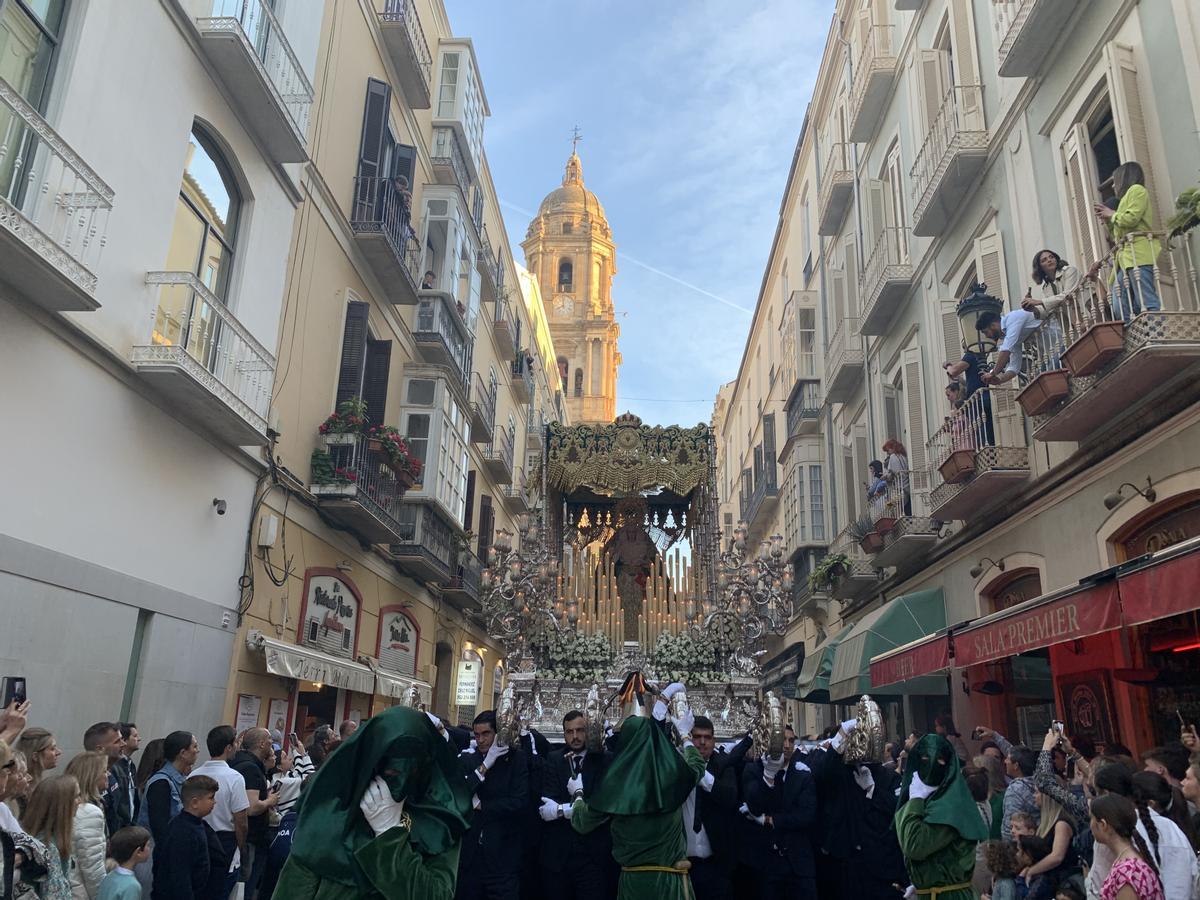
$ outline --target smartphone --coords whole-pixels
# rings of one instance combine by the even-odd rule
[[[276,782],[270,786],[270,793],[277,793],[281,790],[282,782]]]
[[[1064,731],[1064,723],[1060,721],[1052,721],[1052,727],[1055,732],[1061,736]]]
[[[26,679],[22,676],[4,676],[0,681],[0,694],[2,698],[0,702],[0,707],[6,708],[14,703],[21,704],[25,703],[28,699]]]
[[[297,735],[293,730],[289,735],[291,742],[298,745],[300,742]]]

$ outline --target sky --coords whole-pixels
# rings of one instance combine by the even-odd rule
[[[576,124],[584,137],[579,146],[585,184],[603,204],[619,251],[612,295],[621,330],[617,412],[632,411],[649,424],[692,425],[709,420],[718,387],[736,376],[776,224],[788,170],[815,79],[835,0],[584,0],[445,0],[454,32],[473,39],[492,116],[485,124],[485,147],[513,252],[520,262],[526,228],[544,196],[560,184]]]

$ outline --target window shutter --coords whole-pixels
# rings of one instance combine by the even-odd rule
[[[348,400],[362,395],[366,359],[367,331],[369,304],[361,301],[350,301],[347,306],[336,400],[336,406]]]
[[[858,519],[858,508],[864,501],[860,496],[860,491],[858,487],[858,480],[855,476],[853,454],[849,447],[843,446],[843,475],[846,505],[846,521],[848,525]]]
[[[846,315],[846,272],[842,270],[831,270],[831,292],[833,297],[834,321],[831,327],[831,331],[835,330],[842,325]]]
[[[980,282],[986,285],[990,294],[1004,300],[1010,291],[1006,280],[1007,274],[1003,249],[1002,236],[998,231],[975,239],[974,244],[977,277]],[[1009,304],[1015,308],[1018,304]]]
[[[763,453],[764,463],[767,469],[774,470],[777,460],[775,418],[775,413],[763,416],[763,427],[764,431],[763,444]],[[772,478],[772,483],[776,480]]]
[[[946,77],[948,62],[946,51],[936,50],[918,50],[916,56],[921,113],[924,127],[917,136],[916,145],[921,147],[936,121],[947,92]]]
[[[858,41],[859,55],[856,60],[855,67],[856,71],[864,65],[866,58],[871,57],[874,52],[871,42],[872,12],[868,7],[859,11],[857,24],[858,28]]]
[[[366,403],[367,417],[370,424],[383,425],[385,421],[391,349],[391,341],[368,339],[363,385],[362,398]]]
[[[468,471],[465,501],[464,530],[471,531],[474,519],[474,499],[476,480],[476,471],[472,469]]]
[[[926,485],[926,434],[923,389],[921,374],[920,351],[916,347],[904,350],[904,378],[906,409],[908,429],[908,443],[907,447],[913,490],[924,489]]]
[[[868,231],[865,242],[866,254],[868,260],[878,249],[888,224],[886,210],[886,197],[887,185],[882,180],[868,179],[865,184]]]
[[[398,144],[392,148],[392,177],[403,177],[407,179],[411,192],[415,187],[415,171],[416,149],[411,145]]]
[[[965,130],[981,130],[985,127],[980,84],[978,57],[971,0],[951,0],[949,7],[953,59],[954,84],[972,89],[960,91],[956,99],[960,118],[959,126]]]
[[[480,503],[479,526],[477,550],[480,558],[486,565],[488,557],[488,549],[493,541],[494,519],[494,511],[492,507],[492,498],[487,494],[480,494]]]
[[[871,457],[866,433],[861,429],[856,429],[856,434],[854,438],[855,458],[855,467],[856,485],[868,479],[869,463]],[[859,490],[860,495],[865,492]],[[865,497],[862,502],[865,504]]]
[[[859,314],[858,297],[858,261],[855,240],[849,236],[844,243],[844,253],[846,277],[846,293],[848,314],[855,317]]]
[[[884,385],[882,395],[885,424],[885,439],[894,438],[901,433],[901,422],[899,397],[894,387],[890,385]]]
[[[960,360],[964,352],[959,321],[955,311],[955,303],[951,301],[941,301],[941,322],[944,342],[945,362],[954,362]]]
[[[382,162],[390,102],[390,88],[387,83],[374,79],[368,79],[360,144],[358,171],[359,177],[376,177],[382,174],[380,168]]]
[[[1104,255],[1106,246],[1101,231],[1101,227],[1094,214],[1093,204],[1101,200],[1097,189],[1098,181],[1087,129],[1084,124],[1075,124],[1071,128],[1062,146],[1067,181],[1069,211],[1075,239],[1076,258],[1081,260],[1081,270],[1086,271],[1098,259]]]
[[[1122,162],[1137,161],[1144,170],[1146,186],[1152,203],[1152,212],[1156,225],[1162,208],[1152,173],[1150,145],[1134,55],[1131,47],[1110,41],[1104,48],[1109,90],[1119,151]]]

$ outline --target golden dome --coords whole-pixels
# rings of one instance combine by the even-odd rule
[[[595,194],[585,188],[582,172],[581,160],[574,150],[567,162],[561,186],[548,194],[540,204],[538,216],[561,214],[584,214],[607,225],[607,219],[603,208]]]

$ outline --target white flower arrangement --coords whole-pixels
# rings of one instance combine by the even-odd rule
[[[727,680],[728,675],[717,670],[718,657],[716,644],[709,638],[694,636],[686,632],[677,634],[665,633],[660,634],[653,648],[652,657],[655,670],[661,680],[676,681],[687,683],[719,681]]]
[[[544,649],[544,658],[546,662],[540,673],[544,678],[577,682],[590,682],[604,679],[612,660],[613,650],[607,634],[601,632],[591,635],[587,635],[572,631],[550,633]]]

